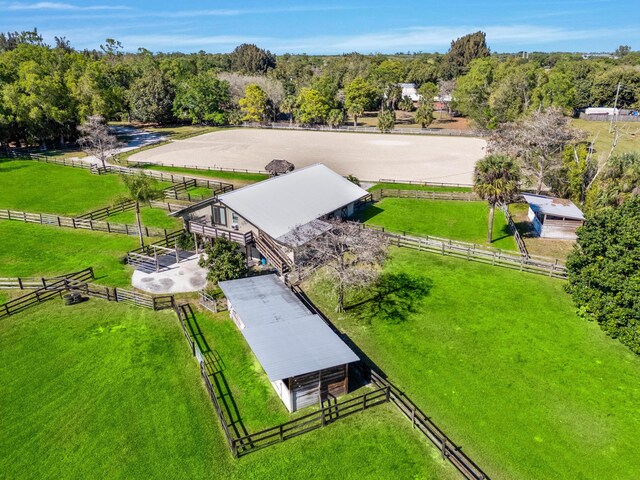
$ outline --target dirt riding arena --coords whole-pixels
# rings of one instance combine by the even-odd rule
[[[229,129],[174,142],[133,155],[130,160],[151,163],[211,167],[240,168],[262,170],[269,161],[275,158],[287,159],[298,168],[316,163],[322,163],[343,175],[352,174],[364,180],[392,179],[450,183],[471,184],[474,162],[485,155],[486,141],[477,138],[436,136],[363,134],[353,133],[244,129]]]

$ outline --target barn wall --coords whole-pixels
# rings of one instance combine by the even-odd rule
[[[293,411],[309,406],[317,404],[322,401],[339,397],[347,393],[348,387],[347,377],[348,373],[346,364],[334,367],[291,378],[290,381],[292,395],[293,399],[292,403]]]
[[[541,238],[548,238],[574,240],[577,238],[576,231],[578,227],[582,225],[582,221],[562,220],[551,220],[547,218],[542,226]]]
[[[294,411],[293,409],[291,392],[289,390],[285,381],[281,380],[276,381],[271,383],[274,389],[288,410],[290,412]]]
[[[541,235],[542,225],[537,217],[531,208],[529,208],[528,211],[528,219],[529,219],[538,235]]]

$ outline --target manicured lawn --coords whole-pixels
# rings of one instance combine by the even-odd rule
[[[436,185],[432,186],[401,183],[379,183],[368,189],[370,192],[381,189],[390,190],[409,190],[445,192],[471,192],[473,188],[469,187],[441,186]]]
[[[40,213],[50,213],[64,215],[75,215],[110,204],[114,198],[124,194],[126,190],[122,180],[116,175],[95,175],[86,170],[28,160],[0,160],[0,208]]]
[[[335,302],[325,282],[316,281],[315,286],[307,289],[318,304],[354,342],[494,479],[517,479],[636,478],[640,468],[640,458],[637,454],[640,434],[640,359],[616,341],[605,336],[597,325],[578,318],[560,280],[404,249],[393,249],[391,260],[384,269],[390,274],[406,274],[410,280],[422,279],[431,284],[429,293],[413,304],[415,311],[396,323],[386,321],[367,305],[351,309],[345,314],[333,314]],[[365,300],[364,295],[350,300],[351,304]]]
[[[228,451],[219,425],[173,312],[154,312],[92,299],[72,307],[66,307],[57,299],[0,322],[0,348],[4,368],[0,370],[0,415],[0,469],[7,478],[208,478],[257,479],[286,478],[457,478],[456,474],[388,404],[351,416],[325,428],[234,460]]]
[[[148,164],[143,166],[142,168],[175,173],[198,176],[235,184],[241,185],[258,182],[269,178],[269,176],[264,174],[238,172],[234,172],[211,169],[200,169],[168,166]]]
[[[386,198],[370,206],[360,214],[360,219],[365,223],[382,227],[393,232],[403,232],[447,238],[486,245],[488,214],[488,205],[484,202],[479,202],[393,198]],[[517,250],[514,239],[509,233],[506,221],[502,212],[496,208],[494,220],[493,238],[492,247],[508,250]]]
[[[96,282],[112,286],[130,286],[131,269],[119,261],[128,251],[137,248],[139,243],[136,237],[81,230],[76,230],[36,224],[27,224],[14,221],[0,221],[0,236],[2,243],[0,250],[0,277],[31,276],[52,276],[80,270],[93,265],[96,276]]]
[[[573,126],[587,132],[586,141],[590,142],[595,139],[595,154],[596,158],[601,157],[606,158],[611,148],[613,140],[613,134],[609,132],[610,122],[602,122],[590,121],[579,119],[572,119]],[[626,122],[620,121],[618,124],[620,134],[615,151],[615,155],[627,152],[640,151],[640,136],[637,131],[640,130],[640,123],[636,122]]]
[[[168,211],[162,209],[145,207],[141,209],[141,218],[142,224],[146,226],[173,230],[181,228],[183,222],[179,219],[168,216]],[[104,220],[114,223],[128,224],[132,225],[136,223],[135,214],[136,213],[132,210],[110,216]]]

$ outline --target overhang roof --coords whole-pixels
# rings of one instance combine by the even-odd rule
[[[549,215],[566,218],[580,220],[585,220],[584,216],[582,212],[574,203],[567,199],[530,194],[523,194],[522,196],[534,212],[539,212],[545,215]]]
[[[357,361],[358,357],[333,331],[318,315],[311,314],[295,295],[274,275],[265,275],[256,277],[220,282],[219,285],[234,310],[245,326],[241,331],[247,342],[271,381],[280,380]]]

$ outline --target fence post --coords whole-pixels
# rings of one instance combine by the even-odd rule
[[[392,387],[388,386],[387,385],[386,392],[386,402],[389,402],[390,400],[390,388]]]
[[[442,458],[444,459],[446,458],[447,450],[447,439],[445,438],[444,437],[441,441],[441,450]]]
[[[73,228],[76,229],[75,217],[74,219],[73,217],[71,218],[72,222]]]
[[[18,277],[18,281],[20,290],[21,290],[25,289],[23,287],[22,281],[20,277]]]
[[[415,412],[416,408],[414,405],[412,409],[411,416],[412,428],[415,429]]]

